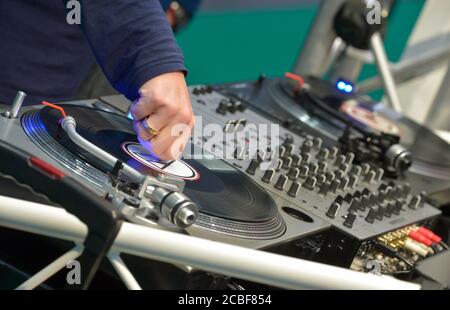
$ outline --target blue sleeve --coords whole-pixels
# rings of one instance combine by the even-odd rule
[[[129,99],[133,100],[137,99],[139,88],[146,82],[154,77],[169,72],[182,71],[186,73],[182,52],[177,44],[170,26],[158,0],[81,0],[81,26],[94,53],[99,63],[112,85]]]

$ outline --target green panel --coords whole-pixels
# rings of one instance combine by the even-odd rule
[[[185,54],[186,62],[190,73],[188,79],[189,84],[227,82],[254,79],[261,73],[265,72],[269,76],[281,75],[292,67],[311,24],[315,13],[316,7],[307,7],[299,9],[259,11],[216,13],[200,13],[186,31],[182,32],[178,37],[179,42]]]

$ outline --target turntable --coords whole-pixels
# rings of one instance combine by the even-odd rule
[[[274,200],[263,188],[229,164],[210,155],[202,155],[202,150],[194,146],[188,147],[184,153],[193,152],[181,160],[172,162],[161,162],[152,157],[138,142],[130,120],[119,114],[96,110],[86,104],[63,104],[66,113],[76,119],[77,132],[87,140],[142,173],[150,175],[161,174],[185,181],[184,193],[199,207],[199,216],[193,227],[187,228],[190,232],[219,240],[225,239],[230,242],[256,247],[260,247],[278,243],[285,239],[306,235],[325,228],[326,224],[318,219],[310,223],[300,223],[288,229],[286,223],[291,223],[296,220],[280,213],[280,207],[290,206],[289,202]],[[47,107],[26,111],[22,117],[22,126],[27,136],[39,150],[66,171],[77,176],[83,182],[91,184],[101,194],[108,183],[108,170],[97,158],[71,141],[61,126],[61,116],[60,111]]]
[[[376,102],[367,97],[339,91],[337,87],[326,82],[312,77],[308,78],[302,91],[298,92],[296,82],[286,77],[269,79],[261,78],[256,82],[230,84],[216,87],[223,93],[239,98],[268,116],[287,127],[300,133],[305,132],[322,136],[329,143],[337,142],[344,133],[348,123],[368,133],[383,133],[398,136],[403,147],[412,153],[412,166],[409,171],[421,177],[426,177],[441,184],[450,181],[450,145],[428,129]],[[322,107],[318,107],[317,101],[322,102]],[[436,190],[442,189],[442,187],[437,184]],[[422,183],[427,190],[433,190]]]

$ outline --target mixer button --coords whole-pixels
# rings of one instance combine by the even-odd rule
[[[246,171],[248,174],[253,175],[257,172],[256,171],[258,168],[260,164],[261,163],[256,160],[252,160],[249,165],[249,166]]]
[[[349,227],[347,228],[352,228],[356,220],[357,216],[357,214],[353,212],[349,212],[346,217],[344,222],[344,226]]]
[[[265,172],[263,176],[262,181],[265,183],[269,183],[267,184],[271,183],[272,180],[274,175],[275,175],[275,170],[271,169],[270,169],[266,171]]]
[[[313,141],[313,147],[316,149],[320,149],[322,147],[323,141],[320,137],[314,137],[312,143]]]
[[[376,175],[376,172],[372,170],[370,171],[368,172],[370,173],[367,173],[364,179],[365,182],[370,184],[374,183]]]
[[[284,175],[281,175],[278,179],[275,185],[275,188],[281,191],[284,190],[286,184],[288,180],[288,177]]]
[[[331,204],[326,214],[326,216],[332,219],[335,219],[337,216],[341,207],[341,205],[335,202]]]
[[[317,177],[317,185],[320,186],[326,182],[326,176],[323,174],[319,174]]]
[[[331,184],[331,182],[327,181],[321,185],[319,192],[320,195],[326,196],[330,190]]]
[[[305,164],[300,167],[300,176],[301,178],[305,178],[307,177],[309,173],[309,169],[308,165]]]
[[[304,186],[306,189],[313,190],[315,187],[317,183],[317,181],[316,177],[313,176],[309,176],[306,180],[304,184]]]
[[[334,165],[338,167],[345,163],[345,156],[343,155],[339,155],[336,159],[334,163]]]
[[[350,173],[350,174],[354,175],[358,177],[361,175],[362,171],[362,170],[361,166],[357,165],[354,165],[351,170]]]
[[[365,219],[365,221],[371,224],[373,224],[375,221],[377,213],[377,210],[373,208],[370,208],[368,213]]]
[[[330,190],[332,193],[336,193],[340,187],[341,182],[340,181],[339,179],[334,179],[331,183]]]
[[[318,168],[318,164],[312,162],[312,163],[309,164],[309,174],[313,175],[317,174],[319,166]]]
[[[288,178],[291,180],[296,180],[299,176],[300,172],[299,168],[291,168],[288,173]]]
[[[336,146],[333,146],[330,150],[329,158],[333,160],[334,159],[337,157],[339,150]]]
[[[288,157],[285,157],[281,160],[283,161],[282,168],[282,169],[286,170],[290,169],[292,163],[292,159],[289,155]]]
[[[330,151],[326,148],[321,148],[317,156],[319,158],[317,159],[323,160],[327,160],[329,157]]]
[[[301,187],[301,183],[294,181],[291,186],[289,190],[288,191],[288,195],[294,198],[296,197]]]
[[[422,197],[419,195],[417,195],[412,197],[409,204],[408,203],[408,208],[413,209],[411,210],[415,210],[420,207],[419,206],[421,203]]]
[[[349,185],[348,185],[350,189],[356,188],[355,187],[358,180],[358,177],[354,175],[350,175],[349,181]]]
[[[292,167],[299,167],[299,164],[300,166],[302,160],[302,156],[296,154],[292,156]]]

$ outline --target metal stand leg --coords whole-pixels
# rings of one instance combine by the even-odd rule
[[[401,112],[402,108],[401,107],[399,98],[393,76],[390,70],[389,64],[385,50],[383,42],[379,33],[374,33],[370,41],[371,49],[374,55],[375,61],[385,89],[389,102],[396,112]]]

